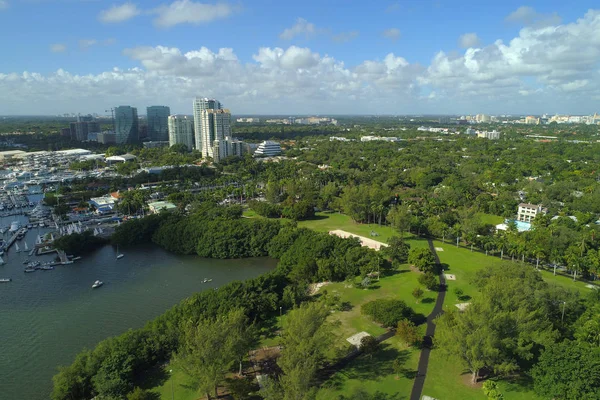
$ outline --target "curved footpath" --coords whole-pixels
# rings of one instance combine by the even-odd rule
[[[432,339],[434,335],[436,327],[433,320],[444,311],[442,311],[446,291],[444,271],[440,271],[439,276],[440,286],[436,302],[432,312],[428,315],[426,333],[424,339],[423,348],[420,355],[417,373],[410,396],[410,400],[420,400],[424,385],[427,371],[432,343]],[[432,240],[428,239],[429,248],[434,255],[437,263],[439,266],[441,264]]]

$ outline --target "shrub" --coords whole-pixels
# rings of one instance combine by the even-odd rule
[[[426,273],[419,276],[418,278],[418,282],[425,287],[430,290],[437,290],[438,288],[438,282],[437,278],[434,273],[430,272],[426,272]]]
[[[396,335],[402,340],[409,346],[417,344],[420,341],[421,337],[418,329],[413,322],[406,319],[398,321]]]
[[[401,300],[389,299],[379,299],[366,303],[361,306],[361,313],[369,316],[375,321],[386,327],[395,327],[400,320],[405,319],[412,319],[414,315],[414,311]]]
[[[411,249],[409,253],[408,262],[413,265],[421,271],[425,272],[429,271],[433,271],[433,266],[435,265],[436,261],[434,256],[429,249],[425,248],[419,248],[417,249]]]

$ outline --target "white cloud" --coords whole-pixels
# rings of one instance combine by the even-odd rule
[[[333,35],[332,38],[333,41],[339,43],[345,43],[351,41],[357,37],[359,36],[359,32],[356,30],[352,30],[354,31],[343,32]]]
[[[51,45],[50,46],[50,51],[54,53],[61,53],[66,51],[67,49],[66,44],[56,43]]]
[[[9,4],[7,0],[0,0],[0,11],[8,8],[9,6]]]
[[[124,50],[124,54],[139,66],[126,70],[117,68],[97,74],[79,75],[62,70],[47,74],[29,72],[0,74],[0,108],[6,113],[32,112],[30,104],[36,104],[37,112],[56,113],[76,110],[96,112],[112,104],[130,104],[142,107],[158,101],[170,105],[175,112],[190,113],[190,99],[197,95],[217,97],[236,113],[288,114],[325,113],[520,112],[525,113],[539,113],[553,110],[580,114],[600,110],[600,11],[589,11],[581,18],[569,24],[543,27],[524,27],[511,41],[498,40],[486,46],[470,47],[461,52],[438,52],[427,65],[420,65],[399,54],[390,53],[378,59],[361,60],[357,65],[346,65],[343,60],[301,46],[277,47],[262,47],[256,50],[249,61],[240,60],[232,48],[212,49],[205,47],[188,50],[171,47],[135,47]],[[59,91],[62,97],[57,100],[54,94]]]
[[[291,40],[298,36],[304,36],[307,38],[313,37],[317,34],[317,30],[314,24],[310,23],[302,18],[298,18],[295,24],[291,27],[284,30],[279,36],[280,39],[285,40]]]
[[[108,46],[112,45],[116,43],[116,40],[113,38],[109,38],[104,40],[90,39],[82,39],[78,41],[79,47],[82,50],[87,50],[93,46],[101,45],[102,46]]]
[[[82,39],[78,41],[80,49],[82,50],[86,50],[90,48],[90,47],[95,45],[99,42],[95,39]]]
[[[135,4],[129,2],[118,6],[116,5],[111,6],[109,9],[101,11],[98,18],[101,22],[108,23],[116,23],[125,21],[130,19],[140,14],[141,12]]]
[[[550,14],[544,14],[536,12],[532,7],[526,6],[521,6],[511,13],[505,18],[505,22],[515,23],[527,26],[543,27],[553,25],[557,25],[561,23],[561,18],[556,13]]]
[[[480,39],[477,35],[476,33],[466,33],[462,35],[461,35],[458,42],[460,47],[463,48],[477,47],[481,44],[481,40]]]
[[[195,24],[197,25],[228,17],[235,12],[237,8],[225,3],[210,4],[195,2],[188,0],[179,0],[168,5],[164,5],[153,10],[150,12],[157,15],[154,21],[156,26],[166,28],[185,23]]]
[[[382,34],[384,37],[394,41],[400,38],[401,34],[400,30],[396,28],[390,28],[385,30],[384,30]]]

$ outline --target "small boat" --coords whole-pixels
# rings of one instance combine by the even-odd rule
[[[0,278],[0,283],[4,283],[11,282],[12,279],[10,278]]]
[[[116,258],[117,260],[123,258],[124,256],[124,254],[120,253],[119,252],[119,248],[117,244],[117,249],[116,254],[117,252]]]
[[[28,267],[24,269],[24,272],[27,273],[35,272],[37,270],[34,268]]]
[[[17,221],[13,221],[11,224],[10,229],[9,227],[9,232],[15,232],[19,230],[20,228],[20,223]]]
[[[96,280],[92,286],[92,288],[97,288],[103,285],[103,282],[102,282],[98,280]]]
[[[25,251],[29,251],[29,249],[27,243],[28,242],[24,242],[24,249]]]
[[[15,242],[16,252],[20,252],[21,251],[17,242],[16,244]]]
[[[203,283],[211,282],[212,280],[213,279],[204,278]]]
[[[43,266],[42,266],[38,269],[45,270],[53,270],[56,268],[53,266],[45,265]]]
[[[5,263],[4,259],[0,256],[0,265],[4,265]]]

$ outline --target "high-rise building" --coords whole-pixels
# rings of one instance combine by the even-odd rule
[[[202,123],[201,121],[202,111],[210,109],[214,110],[218,110],[222,108],[221,103],[215,99],[201,98],[196,98],[193,103],[194,130],[195,138],[195,148],[202,151]]]
[[[168,135],[168,118],[170,114],[170,108],[166,106],[151,106],[147,108],[147,120],[148,132],[147,137],[152,141],[167,141],[169,136]]]
[[[114,109],[115,115],[115,125],[116,143],[118,144],[138,142],[139,135],[138,129],[139,125],[137,109],[129,106],[119,106]]]
[[[193,119],[184,115],[170,115],[168,119],[169,146],[172,146],[176,144],[184,144],[191,151],[194,147]]]
[[[79,121],[75,122],[71,122],[70,125],[70,136],[71,140],[84,141],[88,140],[89,133],[96,133],[100,131],[100,126],[98,122],[94,121]]]
[[[231,136],[231,115],[228,109],[207,109],[201,111],[201,132],[202,156],[205,158],[209,157],[214,159],[214,144],[215,140],[223,141],[227,137]]]

